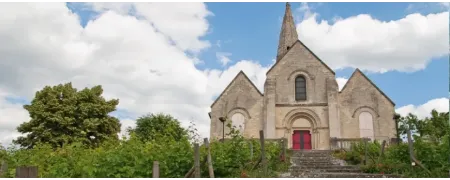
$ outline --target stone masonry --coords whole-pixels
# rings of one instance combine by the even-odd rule
[[[383,174],[373,174],[363,173],[359,166],[353,165],[346,165],[345,161],[340,160],[335,158],[331,156],[331,151],[323,150],[314,150],[310,151],[294,151],[291,160],[291,166],[289,172],[281,174],[280,177],[285,178],[399,178],[395,175]]]
[[[361,138],[370,135],[371,139],[388,140],[395,137],[395,124],[393,120],[395,104],[373,83],[357,68],[341,91],[339,91],[334,71],[321,60],[304,44],[298,38],[289,3],[287,3],[279,40],[276,63],[267,71],[264,87],[264,95],[260,92],[247,76],[241,70],[211,106],[210,119],[211,117],[210,134],[211,139],[222,137],[222,124],[218,119],[225,116],[229,122],[234,122],[233,115],[242,114],[244,118],[242,125],[244,129],[243,135],[248,138],[258,137],[259,130],[264,130],[266,139],[282,138],[288,139],[288,147],[292,149],[292,134],[296,131],[302,130],[307,131],[311,134],[311,147],[318,150],[330,149],[330,138]],[[296,100],[295,96],[296,92],[295,83],[297,77],[304,77],[306,84],[306,100]],[[226,133],[229,128],[225,128]]]

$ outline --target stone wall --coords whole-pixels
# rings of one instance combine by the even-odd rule
[[[373,125],[375,138],[380,139],[395,138],[395,123],[393,119],[394,111],[394,104],[379,91],[367,78],[362,72],[357,69],[339,94],[340,111],[339,115],[341,122],[341,127],[346,128],[342,132],[343,138],[360,138],[359,125],[359,114],[362,112],[369,112],[373,118]]]
[[[256,88],[244,73],[241,71],[224,91],[218,98],[211,108],[210,138],[213,139],[222,137],[222,124],[219,120],[219,117],[223,117],[227,116],[230,121],[232,116],[235,113],[242,113],[245,118],[245,126],[244,137],[259,137],[259,130],[263,128],[261,126],[262,114],[263,96]],[[225,126],[225,134],[230,130]],[[225,125],[228,123],[227,121]]]
[[[299,41],[297,41],[286,55],[269,70],[267,77],[276,79],[276,104],[308,104],[327,103],[327,96],[326,83],[327,79],[335,79],[333,72],[329,69],[319,60]],[[299,102],[295,101],[295,78],[300,75],[304,76],[306,80],[307,92],[307,100]]]

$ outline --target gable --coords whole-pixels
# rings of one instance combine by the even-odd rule
[[[285,59],[284,57],[290,53],[292,51],[294,51],[294,49],[300,49],[302,47],[311,55],[317,60],[326,68],[334,75],[335,75],[335,72],[327,65],[305,45],[299,40],[297,40],[291,47],[283,57],[278,61],[267,71],[266,75],[268,75],[272,70],[273,69]]]
[[[215,100],[210,107],[212,108],[225,93],[229,91],[233,88],[239,88],[239,86],[247,85],[257,92],[260,96],[264,96],[263,95],[254,84],[242,70],[235,76],[235,77]],[[239,84],[239,83],[243,83],[244,84]]]
[[[349,79],[340,92],[341,93],[346,92],[347,86],[349,84],[354,82],[352,81],[363,80],[367,82],[371,85],[383,96],[394,106],[395,106],[395,103],[380,89],[362,72],[357,68],[353,73]]]

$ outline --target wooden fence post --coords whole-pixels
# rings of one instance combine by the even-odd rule
[[[415,158],[414,154],[413,143],[411,135],[411,132],[408,128],[407,132],[408,144],[409,153],[411,162],[412,165],[412,163],[416,164],[423,169],[426,170],[429,175],[431,175],[431,171],[428,170],[420,161]]]
[[[0,169],[0,178],[2,177],[6,177],[6,175],[8,171],[8,165],[6,161],[2,161]]]
[[[204,143],[207,150],[207,159],[209,174],[210,178],[214,178],[214,171],[213,167],[211,154],[210,152],[210,148],[208,140],[208,138],[204,138]]]
[[[263,165],[263,176],[265,177],[267,174],[267,161],[265,155],[265,150],[264,145],[265,147],[264,131],[262,130],[260,130],[260,135],[261,151],[261,158]]]
[[[379,155],[384,156],[385,147],[387,142],[385,141],[387,140],[383,140],[381,150],[381,154]]]
[[[252,141],[249,142],[250,152],[250,159],[253,159],[253,145]]]
[[[289,139],[285,138],[283,140],[283,149],[285,157],[287,156],[287,152],[288,140]]]
[[[35,166],[31,166],[27,167],[17,167],[16,170],[16,178],[37,178],[38,176],[38,168]]]
[[[387,143],[386,140],[383,140],[381,147],[381,150],[380,155],[378,159],[378,162],[380,162],[384,155],[384,152],[386,144]]]
[[[196,143],[194,145],[194,178],[200,178],[200,156],[199,145],[200,144]]]
[[[364,161],[364,165],[368,164],[367,163],[368,150],[367,143],[367,139],[364,138],[365,153]]]
[[[158,161],[154,161],[153,163],[153,167],[152,176],[154,178],[159,178],[159,163]]]

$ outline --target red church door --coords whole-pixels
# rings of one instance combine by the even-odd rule
[[[292,138],[293,144],[292,148],[295,149],[299,149],[301,148],[301,144],[300,139],[301,141],[301,136],[300,131],[295,130],[292,136],[293,136]]]
[[[303,134],[303,143],[304,143],[303,145],[304,149],[308,149],[308,150],[312,149],[311,142],[311,133],[310,135],[309,131],[304,131]]]
[[[293,144],[292,148],[295,149],[310,149],[312,148],[311,143],[311,135],[309,131],[305,130],[294,130],[294,132],[292,136],[292,140]]]

